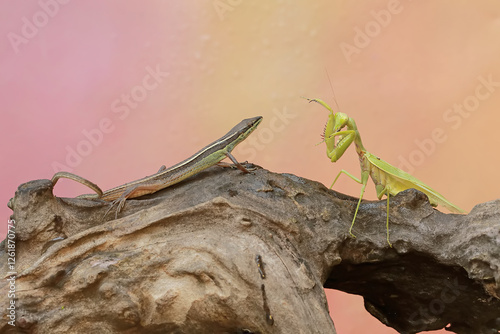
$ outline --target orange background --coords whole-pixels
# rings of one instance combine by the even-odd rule
[[[359,165],[354,150],[350,150],[334,165],[326,158],[324,145],[316,146],[328,114],[318,105],[308,104],[301,96],[322,98],[335,107],[333,94],[326,73],[330,75],[339,109],[356,120],[366,148],[396,166],[409,161],[403,168],[444,194],[450,201],[468,211],[476,204],[499,198],[498,184],[500,100],[500,4],[496,1],[405,1],[381,0],[360,3],[353,1],[247,1],[237,0],[187,1],[85,1],[51,0],[14,2],[3,0],[0,4],[0,74],[2,183],[0,196],[1,238],[6,235],[6,224],[11,212],[5,205],[20,184],[35,179],[51,177],[57,164],[97,183],[104,189],[153,173],[163,164],[169,166],[185,158],[224,133],[243,118],[262,115],[264,120],[255,133],[233,153],[240,160],[250,160],[272,171],[291,173],[330,185],[340,168],[359,176]],[[338,333],[396,333],[367,314],[359,297],[328,291],[331,311]],[[73,182],[63,181],[56,187],[57,196],[75,196],[89,190]],[[334,187],[338,191],[358,196],[361,187],[345,176]],[[369,186],[365,198],[376,199],[374,187]],[[68,159],[68,151],[80,151],[80,159]],[[155,80],[148,76],[152,70],[162,74]],[[94,143],[89,144],[86,133],[94,134]],[[440,132],[439,139],[433,139],[433,132]],[[461,115],[455,110],[464,104]]]

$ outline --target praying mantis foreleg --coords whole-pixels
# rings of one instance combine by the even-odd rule
[[[327,155],[331,160],[332,162],[336,162],[345,152],[352,143],[356,137],[355,131],[351,130],[346,130],[344,131],[339,131],[327,137],[325,135],[325,141],[327,148]],[[335,141],[337,136],[340,136],[341,139],[336,144]]]

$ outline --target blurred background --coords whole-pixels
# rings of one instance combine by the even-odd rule
[[[481,1],[431,0],[313,1],[254,1],[232,0],[190,1],[111,1],[27,0],[20,2],[0,0],[0,64],[1,138],[0,239],[5,238],[7,221],[11,213],[6,204],[20,184],[34,179],[49,178],[58,170],[72,171],[97,183],[104,190],[156,172],[161,165],[173,165],[219,137],[244,118],[261,115],[265,118],[256,132],[233,152],[240,161],[249,160],[275,172],[284,172],[315,180],[329,186],[341,168],[359,176],[359,162],[352,148],[334,165],[326,157],[324,144],[318,145],[328,113],[321,106],[309,104],[300,96],[320,98],[356,120],[365,146],[370,152],[418,177],[468,212],[477,204],[499,198],[498,186],[500,98],[500,4],[497,0]],[[330,311],[338,333],[395,333],[364,311],[362,298],[328,290]],[[60,197],[71,197],[89,191],[72,181],[61,181],[54,192]],[[361,186],[343,176],[334,189],[358,197]],[[374,187],[369,183],[365,199],[376,199]]]

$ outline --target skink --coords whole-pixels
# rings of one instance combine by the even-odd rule
[[[52,179],[52,184],[54,187],[59,178],[68,178],[83,184],[94,190],[97,194],[84,195],[78,196],[79,198],[100,199],[105,201],[112,202],[110,207],[106,213],[117,204],[116,217],[123,207],[127,199],[141,196],[153,193],[177,183],[201,171],[218,163],[222,160],[227,157],[241,170],[246,173],[249,171],[243,166],[232,156],[231,152],[235,146],[247,138],[256,128],[262,120],[261,116],[255,117],[243,120],[235,126],[224,136],[203,148],[192,156],[179,163],[168,168],[163,167],[155,174],[116,187],[103,192],[97,185],[77,175],[67,172],[59,172],[54,175]]]

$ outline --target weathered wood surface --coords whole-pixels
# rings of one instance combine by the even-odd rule
[[[323,287],[337,289],[364,296],[366,309],[384,323],[405,334],[446,327],[457,333],[497,333],[500,327],[500,200],[477,205],[468,215],[444,214],[432,208],[423,194],[411,189],[391,198],[390,221],[392,248],[388,247],[385,237],[386,201],[362,202],[355,227],[356,240],[347,234],[357,200],[330,190],[319,183],[287,174],[275,174],[259,168],[249,175],[239,171],[213,167],[177,185],[151,195],[128,201],[116,220],[112,213],[102,220],[108,205],[96,201],[55,197],[49,180],[37,180],[22,184],[10,204],[16,224],[16,327],[10,327],[7,309],[2,307],[1,333],[336,333],[329,315]],[[8,305],[8,281],[1,280],[0,305]],[[2,272],[8,272],[4,242],[0,255]]]

